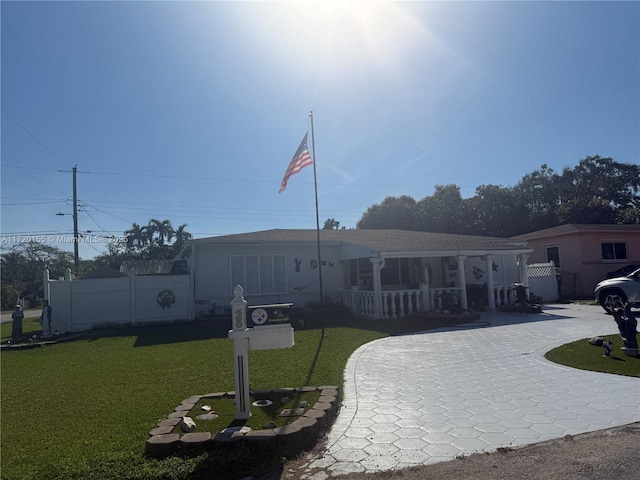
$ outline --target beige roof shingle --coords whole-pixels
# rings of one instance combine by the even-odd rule
[[[512,237],[513,240],[525,240],[555,236],[581,232],[640,232],[640,225],[635,224],[566,224],[562,225]]]
[[[400,230],[370,230],[366,229],[346,230],[323,230],[320,233],[321,242],[340,243],[346,243],[359,246],[380,252],[436,251],[482,250],[492,251],[520,249],[524,251],[528,249],[525,242],[502,238]],[[266,242],[287,243],[309,243],[317,241],[317,231],[312,229],[274,229],[264,231],[205,238],[189,241],[193,244],[262,243]]]

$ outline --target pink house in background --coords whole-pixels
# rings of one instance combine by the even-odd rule
[[[533,251],[529,256],[529,263],[533,263],[554,261],[558,269],[561,297],[586,296],[593,295],[596,284],[607,277],[607,273],[611,272],[630,264],[640,264],[640,225],[630,225],[567,224],[513,237],[514,240],[526,240],[528,245]]]

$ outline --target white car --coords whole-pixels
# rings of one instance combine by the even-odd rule
[[[640,306],[640,269],[638,269],[624,277],[610,278],[602,281],[598,283],[594,292],[596,301],[609,313],[613,313],[623,310],[624,306],[628,303],[634,306]]]

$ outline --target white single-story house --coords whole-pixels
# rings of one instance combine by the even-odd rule
[[[357,316],[380,319],[401,317],[412,313],[445,309],[487,308],[492,311],[498,305],[512,302],[514,283],[528,284],[527,257],[532,250],[524,241],[500,238],[398,230],[324,230],[276,229],[271,230],[190,240],[182,250],[181,257],[188,259],[196,317],[225,313],[233,296],[233,288],[240,284],[250,305],[293,302],[296,307],[327,301],[344,304]]]

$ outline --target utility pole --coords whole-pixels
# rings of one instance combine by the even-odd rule
[[[77,188],[76,181],[77,165],[75,165],[72,170],[73,176],[73,210],[74,232],[74,264],[77,273],[79,266],[79,247],[78,222],[77,199]]]
[[[79,266],[79,244],[78,221],[78,213],[77,190],[77,184],[76,180],[77,170],[77,165],[72,168],[73,180],[73,213],[71,214],[73,217],[74,234],[73,238],[74,248],[74,264],[76,272],[77,273]],[[55,215],[61,216],[70,214],[60,212]],[[60,170],[63,172],[68,173],[68,171]]]

